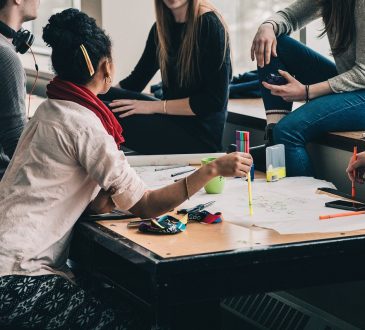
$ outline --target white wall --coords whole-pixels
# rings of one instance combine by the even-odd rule
[[[102,26],[110,36],[113,42],[114,59],[116,66],[116,75],[114,83],[127,76],[133,69],[142,54],[147,38],[150,29],[155,20],[154,11],[154,0],[102,0]]]

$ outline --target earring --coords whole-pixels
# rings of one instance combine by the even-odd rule
[[[112,83],[112,79],[111,76],[107,75],[109,76],[106,76],[104,80],[106,84],[111,84]]]

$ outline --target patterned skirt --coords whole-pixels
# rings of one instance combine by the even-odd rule
[[[11,329],[124,329],[146,329],[145,323],[143,326],[141,315],[137,315],[136,310],[132,308],[130,304],[122,303],[118,299],[118,304],[111,304],[100,300],[83,289],[60,276],[56,275],[32,276],[22,276],[14,275],[0,277],[0,329],[6,328]]]

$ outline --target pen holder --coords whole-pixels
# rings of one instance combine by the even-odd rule
[[[283,144],[279,144],[266,148],[266,178],[268,182],[278,181],[280,179],[286,177],[285,154],[285,148]]]
[[[204,187],[205,191],[209,194],[217,194],[222,193],[222,192],[224,188],[225,178],[221,176],[217,176],[209,181]],[[215,160],[217,158],[213,158],[207,157],[209,158],[204,158],[201,160],[201,164],[204,165],[205,165]]]

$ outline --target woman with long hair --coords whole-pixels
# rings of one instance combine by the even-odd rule
[[[155,0],[156,22],[150,31],[144,52],[133,72],[119,83],[122,89],[114,88],[101,99],[111,101],[110,106],[124,128],[125,146],[138,152],[147,154],[216,152],[222,149],[222,138],[225,121],[228,98],[228,88],[231,75],[229,40],[227,30],[222,17],[210,3],[204,0]],[[162,77],[163,100],[152,100],[139,99],[135,92],[141,92],[159,69]],[[129,99],[117,99],[121,97],[128,98],[129,91],[134,92]]]
[[[229,154],[199,169],[185,179],[158,190],[149,191],[131,167],[119,147],[123,140],[121,127],[109,109],[97,98],[98,94],[105,93],[109,90],[114,74],[110,39],[96,24],[94,19],[75,9],[68,9],[51,17],[43,32],[43,39],[52,49],[52,62],[56,75],[47,87],[48,98],[37,110],[23,132],[13,158],[0,184],[0,328],[7,326],[13,329],[33,328],[46,329],[145,329],[140,322],[145,317],[117,299],[105,302],[105,294],[94,295],[74,283],[66,263],[73,226],[85,209],[94,213],[108,212],[116,206],[143,218],[160,215],[179,205],[202,187],[215,176],[243,176],[248,173],[252,161],[250,155],[242,153]]]
[[[305,147],[307,143],[317,139],[331,131],[365,130],[365,0],[299,0],[267,20],[260,26],[253,41],[251,52],[252,60],[256,58],[262,87],[263,98],[267,116],[267,136],[271,143],[281,143],[285,144],[287,173],[292,176],[313,176],[314,171]],[[323,18],[324,29],[321,35],[327,34],[335,63],[288,36],[292,32],[300,29],[317,18]],[[303,101],[307,103],[291,113],[293,101]]]

